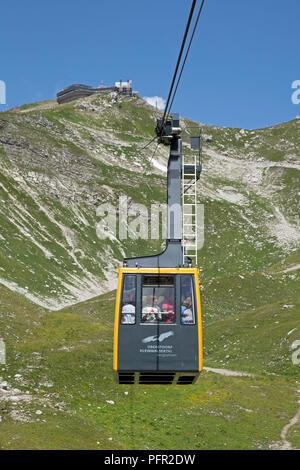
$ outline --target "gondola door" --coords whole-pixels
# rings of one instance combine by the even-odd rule
[[[141,365],[144,364],[144,370],[151,370],[155,372],[170,371],[174,370],[174,361],[176,346],[176,313],[177,309],[176,288],[176,275],[168,273],[167,274],[153,273],[143,273],[141,276],[141,305],[140,328],[138,338],[139,343],[141,346],[139,350]]]

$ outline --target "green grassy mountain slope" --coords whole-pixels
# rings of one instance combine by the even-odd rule
[[[23,114],[3,113],[1,117],[0,146],[1,236],[1,282],[8,287],[14,289],[39,304],[54,310],[66,304],[94,296],[113,288],[115,270],[126,251],[138,250],[142,245],[139,240],[120,243],[116,239],[102,241],[96,234],[96,225],[99,220],[96,215],[97,206],[104,203],[118,204],[119,196],[127,196],[131,201],[148,205],[152,202],[165,201],[165,184],[162,176],[144,174],[149,167],[146,157],[140,158],[137,151],[139,142],[143,143],[150,134],[151,112],[147,107],[130,102],[119,103],[107,97],[100,100],[93,100],[39,110],[26,108]],[[161,244],[150,242],[150,249],[159,249]],[[134,115],[136,124],[133,131],[129,119]],[[124,126],[130,127],[130,132],[124,131]],[[81,108],[85,105],[90,105],[89,109]]]
[[[263,373],[256,367],[253,376],[223,376],[212,372],[204,371],[196,385],[180,387],[170,386],[120,386],[114,380],[112,374],[112,346],[114,294],[110,293],[51,314],[5,288],[1,288],[0,325],[7,347],[7,364],[1,368],[0,392],[1,414],[0,449],[199,449],[257,449],[282,448],[281,431],[297,411],[297,391],[293,378],[280,373],[270,375]],[[288,437],[293,447],[300,447],[299,436],[292,427]],[[212,329],[208,326],[205,336],[210,347],[214,347],[215,338],[220,337],[220,331],[211,339]],[[239,367],[243,361],[242,357],[234,365]],[[216,353],[214,365],[218,365],[218,358]]]
[[[201,449],[224,448],[300,448],[299,424],[293,424],[285,437],[281,431],[296,414],[299,404],[299,365],[292,363],[293,344],[300,339],[299,306],[299,217],[300,119],[264,129],[252,130],[220,128],[204,125],[203,170],[199,185],[199,203],[204,204],[205,228],[204,246],[199,252],[199,262],[204,328],[204,367],[240,371],[253,375],[227,376],[205,370],[196,385],[181,388],[163,386],[126,388],[115,383],[112,374],[112,350],[114,291],[117,268],[124,257],[162,251],[164,240],[118,239],[112,232],[105,241],[97,236],[98,208],[106,202],[118,206],[120,196],[127,197],[129,207],[142,203],[150,212],[151,204],[166,202],[166,166],[169,151],[153,142],[143,149],[153,136],[156,110],[137,97],[123,98],[113,95],[95,96],[62,105],[51,102],[41,102],[23,106],[18,114],[8,112],[0,113],[0,335],[6,343],[7,363],[0,366],[1,448]],[[182,119],[182,126],[196,125],[187,119]]]

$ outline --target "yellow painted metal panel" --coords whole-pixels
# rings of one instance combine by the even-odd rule
[[[202,326],[201,311],[200,290],[199,281],[198,268],[195,272],[195,280],[196,292],[197,310],[198,314],[197,318],[198,328],[198,349],[199,356],[198,354],[199,360],[199,372],[201,372],[203,368],[203,357],[202,336]]]

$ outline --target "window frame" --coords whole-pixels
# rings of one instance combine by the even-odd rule
[[[141,275],[140,306],[140,316],[139,314],[140,321],[140,325],[165,325],[172,326],[178,324],[177,319],[177,288],[176,284],[177,274],[175,273],[165,273],[161,274],[155,273],[142,273]],[[174,290],[174,313],[175,321],[171,323],[168,323],[164,321],[160,321],[150,322],[142,321],[143,298],[143,281],[144,277],[154,277],[159,278],[168,277],[172,277],[173,281],[173,285],[169,287],[172,287]],[[164,287],[168,287],[168,286],[161,286]]]
[[[124,273],[122,277],[122,281],[120,297],[119,316],[119,323],[123,326],[131,326],[136,325],[137,321],[137,274],[133,273]],[[122,322],[122,318],[123,312],[122,314],[123,303],[123,299],[125,280],[126,276],[130,277],[128,276],[134,277],[135,289],[135,312],[134,316],[135,320],[134,323],[124,323]]]
[[[180,304],[179,309],[180,321],[180,325],[185,326],[195,326],[197,323],[197,303],[195,285],[195,277],[193,274],[187,273],[185,274],[180,274]],[[182,286],[184,277],[190,277],[192,281],[193,311],[193,322],[191,323],[184,323],[182,320],[182,315],[181,311],[182,303],[181,299],[182,293]]]

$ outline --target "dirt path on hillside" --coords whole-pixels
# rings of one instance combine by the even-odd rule
[[[282,428],[280,436],[281,437],[281,441],[273,443],[270,447],[270,449],[275,450],[299,450],[292,447],[291,443],[287,439],[287,435],[291,427],[300,422],[300,406],[296,413],[284,427]],[[254,377],[254,375],[247,373],[238,371],[234,371],[225,369],[212,368],[208,367],[203,367],[204,370],[212,372],[226,376],[243,376]],[[299,398],[300,396],[300,390],[298,390]],[[300,398],[297,402],[300,403]]]
[[[213,368],[207,367],[203,367],[204,370],[216,373],[221,375],[228,376],[241,376],[254,377],[254,375],[252,374],[238,371],[234,371],[225,369]]]
[[[300,264],[296,264],[298,265],[295,265],[286,269],[283,271],[282,272],[286,273],[292,271],[294,271],[300,269]]]
[[[294,417],[292,417],[288,424],[284,426],[281,432],[282,445],[281,445],[280,449],[283,450],[299,450],[292,447],[291,443],[287,440],[287,436],[288,432],[292,426],[294,426],[299,420],[300,422],[300,407],[299,407]],[[298,390],[298,393],[300,397],[300,390]],[[300,400],[298,400],[298,403],[300,403]]]
[[[21,114],[28,113],[32,111],[37,111],[45,109],[49,109],[58,106],[58,104],[55,99],[49,103],[50,102],[48,102],[44,104],[38,104],[38,105],[27,109],[21,110],[20,111]]]

